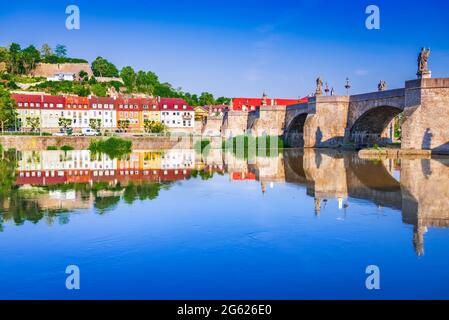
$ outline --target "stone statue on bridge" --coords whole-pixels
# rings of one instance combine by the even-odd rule
[[[431,51],[430,50],[423,47],[419,55],[418,60],[418,72],[417,74],[419,78],[429,78],[431,74],[428,67],[428,62]]]
[[[381,80],[378,85],[378,91],[383,91],[387,90],[387,84],[385,80]]]
[[[317,78],[316,83],[316,89],[315,96],[322,96],[323,92],[323,82],[321,78],[319,78],[321,77]]]

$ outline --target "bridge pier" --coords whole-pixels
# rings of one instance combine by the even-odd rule
[[[405,116],[405,120],[402,126],[402,149],[411,151],[416,150],[430,150],[435,153],[449,153],[449,78],[425,78],[406,82],[405,97],[405,107],[404,112]]]
[[[304,125],[304,148],[312,148],[337,147],[342,145],[344,140],[347,123],[349,107],[349,96],[318,96],[309,99],[309,115],[308,115]]]

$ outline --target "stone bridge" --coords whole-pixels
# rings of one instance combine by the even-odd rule
[[[393,142],[394,138],[393,120],[399,114],[403,113],[402,134],[402,148],[412,153],[417,150],[430,150],[436,153],[449,153],[449,132],[448,128],[449,118],[449,78],[425,78],[405,82],[405,88],[348,96],[318,96],[309,98],[309,103],[287,106],[262,106],[249,125],[241,131],[259,135],[266,134],[283,136],[285,142],[292,147],[339,147],[349,144],[381,144]]]

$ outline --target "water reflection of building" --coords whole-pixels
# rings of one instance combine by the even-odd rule
[[[102,181],[109,182],[120,182],[144,180],[149,181],[174,181],[188,178],[193,167],[195,154],[193,150],[171,150],[166,152],[156,151],[146,151],[134,152],[124,159],[112,159],[105,155],[94,155],[85,150],[67,152],[57,151],[23,152],[18,163],[18,170],[16,182],[19,185],[46,185],[70,183],[89,183]]]

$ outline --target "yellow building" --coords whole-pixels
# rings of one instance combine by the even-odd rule
[[[156,99],[151,99],[147,98],[149,99],[144,99],[142,105],[142,110],[141,117],[142,117],[141,121],[142,125],[144,124],[145,120],[147,120],[157,122],[161,122],[160,110],[159,109],[158,103]]]
[[[194,107],[195,115],[195,120],[198,121],[202,121],[206,119],[209,113],[206,107],[200,106],[196,106],[198,107]]]

